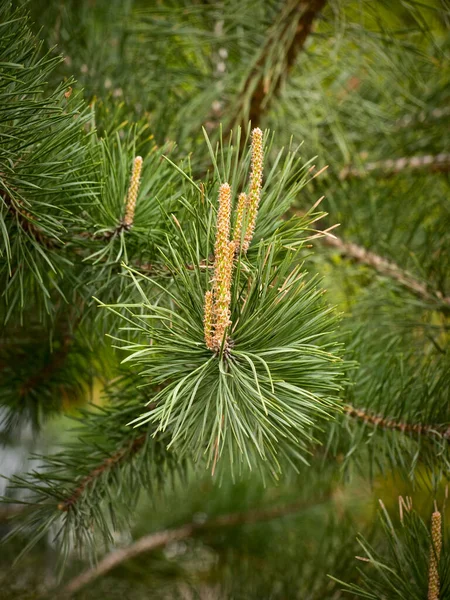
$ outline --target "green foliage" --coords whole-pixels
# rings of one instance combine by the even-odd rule
[[[386,510],[383,506],[380,515],[380,520],[385,539],[385,544],[382,550],[375,548],[361,536],[359,543],[363,551],[362,564],[358,569],[361,575],[361,584],[352,584],[344,586],[347,591],[358,597],[374,600],[380,600],[384,598],[392,598],[420,600],[428,596],[429,584],[428,578],[430,553],[434,551],[428,521],[426,522],[413,510],[404,510],[402,521],[398,524],[393,523]],[[450,593],[450,567],[448,553],[445,548],[448,543],[448,531],[444,524],[443,530],[444,534],[442,542],[442,558],[439,562],[440,592],[440,598],[446,599]]]
[[[339,359],[330,352],[337,346],[329,338],[333,325],[333,317],[321,301],[321,293],[306,281],[300,266],[292,269],[293,256],[288,254],[281,263],[272,267],[277,247],[270,246],[261,250],[257,267],[236,276],[232,320],[237,326],[231,330],[232,348],[228,356],[213,356],[205,345],[202,320],[203,302],[207,276],[199,269],[187,270],[178,254],[173,254],[171,268],[177,288],[171,295],[173,310],[150,302],[143,291],[143,303],[136,307],[120,306],[129,310],[126,320],[134,331],[138,330],[141,338],[152,340],[151,344],[145,343],[126,344],[125,349],[131,353],[127,360],[139,366],[142,375],[150,382],[164,388],[150,401],[157,406],[139,418],[136,423],[154,422],[162,432],[169,426],[172,431],[171,447],[198,460],[206,453],[208,464],[212,464],[215,456],[225,454],[232,463],[244,460],[251,466],[257,466],[260,460],[268,460],[274,472],[280,469],[278,456],[290,457],[294,464],[305,453],[307,440],[313,441],[311,430],[317,426],[316,419],[329,417],[337,408],[336,400],[342,368]]]
[[[153,439],[154,428],[150,426],[131,434],[126,424],[135,415],[138,405],[136,395],[136,381],[125,375],[109,387],[105,393],[110,405],[80,411],[76,419],[80,423],[76,429],[72,428],[72,442],[68,442],[62,451],[46,457],[34,457],[42,463],[27,476],[14,476],[10,481],[10,500],[21,504],[24,508],[20,515],[20,522],[12,532],[14,537],[33,531],[23,551],[29,550],[45,536],[51,535],[59,548],[61,564],[65,563],[74,548],[85,555],[95,552],[95,543],[101,541],[108,546],[113,542],[113,532],[128,523],[137,503],[141,489],[146,489],[150,494],[167,482],[167,478],[183,471],[184,463],[177,460],[167,449],[167,435],[161,435]],[[145,393],[141,393],[139,401],[145,400]],[[19,493],[26,489],[26,497]],[[94,532],[92,522],[97,524]]]
[[[447,355],[433,339],[440,329],[420,318],[422,312],[413,301],[410,306],[403,300],[393,297],[386,299],[384,307],[380,308],[378,296],[366,295],[360,298],[351,323],[344,323],[343,328],[351,331],[352,339],[347,348],[358,365],[351,377],[352,383],[345,396],[351,406],[363,409],[367,415],[393,421],[400,427],[405,426],[404,435],[399,435],[399,429],[393,430],[363,419],[346,418],[330,428],[328,442],[332,453],[344,453],[344,467],[351,471],[355,468],[367,473],[369,467],[372,478],[377,472],[385,473],[393,469],[413,481],[416,476],[416,470],[426,464],[432,471],[435,481],[439,481],[443,474],[448,473],[449,463],[449,436],[448,425],[450,418],[448,397],[450,368]],[[429,340],[425,346],[423,339],[425,331]],[[418,425],[422,430],[414,430]]]
[[[4,434],[13,435],[26,423],[38,431],[46,420],[59,413],[71,404],[84,403],[93,377],[101,372],[102,360],[100,356],[95,362],[90,358],[89,345],[79,332],[65,330],[66,322],[59,314],[56,324],[57,329],[48,341],[48,330],[35,321],[27,322],[25,326],[9,324],[8,331],[11,338],[3,337],[4,346],[0,349],[0,361],[2,365],[2,378],[0,387],[2,400],[2,408],[1,423]]]
[[[138,339],[131,344],[124,340],[125,348],[130,354],[126,360],[138,366],[147,383],[162,388],[151,400],[152,409],[136,420],[136,424],[157,423],[157,430],[165,431],[169,427],[172,432],[170,445],[175,451],[199,461],[206,455],[208,465],[214,464],[223,453],[231,463],[245,462],[254,467],[266,460],[273,473],[280,471],[280,458],[288,458],[294,466],[298,460],[305,460],[306,442],[312,442],[318,419],[329,418],[337,409],[337,396],[344,368],[337,354],[339,348],[332,336],[336,318],[322,300],[322,292],[313,279],[309,279],[301,261],[301,250],[307,235],[308,217],[278,227],[277,215],[283,212],[288,201],[304,183],[295,181],[296,160],[289,153],[280,171],[280,154],[267,178],[261,203],[261,228],[258,220],[255,239],[260,239],[257,253],[251,252],[247,261],[242,255],[238,258],[233,277],[231,312],[231,348],[229,354],[213,355],[205,344],[203,323],[204,297],[212,275],[209,259],[214,249],[214,231],[210,197],[218,194],[208,187],[197,208],[195,202],[184,200],[185,211],[173,225],[172,239],[181,238],[176,242],[168,241],[169,249],[164,261],[174,283],[155,291],[155,280],[139,281],[139,273],[131,275],[142,297],[141,303],[132,305],[121,304],[111,310],[125,310],[126,330]],[[230,180],[236,190],[242,166],[235,163],[236,178],[230,178],[234,158],[230,151],[227,157],[213,156],[213,162],[229,160],[221,180]],[[287,193],[281,204],[277,198],[287,186]],[[192,181],[189,188],[198,194],[199,187]],[[267,234],[261,239],[261,230]]]
[[[426,597],[429,556],[428,525],[411,512],[395,527],[384,513],[371,534],[372,510],[355,508],[370,481],[395,498],[398,486],[418,486],[429,503],[449,471],[449,223],[449,8],[441,1],[334,0],[299,3],[293,0],[135,1],[18,1],[0,7],[0,417],[5,454],[31,423],[33,434],[50,438],[50,448],[37,446],[36,469],[14,466],[4,504],[23,507],[12,535],[22,547],[56,548],[61,565],[77,570],[75,547],[83,558],[96,556],[120,541],[207,519],[191,538],[130,563],[84,593],[88,597],[162,596],[167,597],[293,598]],[[203,328],[204,293],[212,287],[218,186],[227,181],[233,186],[233,208],[250,175],[249,116],[265,131],[265,174],[255,234],[247,255],[235,258],[228,345],[215,353],[206,347]],[[143,168],[133,224],[124,226],[125,203],[133,162],[142,155]],[[285,517],[255,523],[252,514],[295,498],[306,504]],[[370,543],[360,540],[371,564],[353,562],[355,530],[369,531]],[[240,511],[250,520],[229,528],[206,524]],[[441,558],[441,600],[449,595],[447,540]],[[65,411],[77,418],[78,430],[70,433]],[[331,240],[327,231],[339,221],[338,240]],[[306,7],[314,7],[310,31]]]

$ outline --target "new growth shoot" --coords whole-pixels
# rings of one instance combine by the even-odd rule
[[[246,253],[250,245],[254,233],[261,193],[263,172],[263,135],[261,129],[257,128],[252,131],[251,158],[250,191],[249,190],[247,207],[248,215],[248,222],[242,246],[242,251]]]
[[[432,514],[431,527],[431,541],[428,583],[428,600],[439,600],[440,583],[438,567],[442,546],[442,534],[441,513],[437,510]]]
[[[219,191],[215,247],[213,284],[212,289],[206,292],[204,306],[204,332],[206,347],[215,352],[219,352],[223,346],[225,352],[229,347],[230,343],[225,334],[231,324],[231,287],[234,262],[239,253],[239,248],[245,254],[249,247],[254,233],[261,193],[263,170],[263,134],[260,128],[252,130],[250,188],[248,195],[243,192],[239,196],[236,212],[233,240],[230,240],[232,191],[228,183],[221,184]]]
[[[137,197],[140,185],[140,180],[143,161],[142,156],[137,156],[134,160],[133,168],[130,183],[127,193],[125,215],[123,221],[123,225],[128,229],[132,227],[134,221],[134,217]]]

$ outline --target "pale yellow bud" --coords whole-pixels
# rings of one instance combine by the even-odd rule
[[[231,189],[229,183],[225,183],[220,186],[218,199],[219,203],[217,218],[215,250],[215,256],[216,262],[226,255],[229,240],[230,232],[231,204]]]
[[[239,195],[238,203],[236,211],[236,220],[235,224],[233,237],[236,247],[236,252],[238,252],[240,247],[242,234],[242,229],[244,217],[245,212],[248,205],[248,198],[245,192]]]
[[[442,530],[441,515],[439,511],[435,511],[432,515],[431,532],[432,544],[430,550],[429,575],[428,578],[428,600],[439,600],[440,584],[438,568],[442,546]]]
[[[231,324],[230,315],[232,274],[234,261],[235,243],[229,241],[226,249],[226,253],[222,256],[215,273],[215,284],[214,293],[215,297],[214,310],[214,324],[213,345],[217,351],[220,349],[227,329]]]
[[[260,128],[255,128],[252,132],[251,155],[250,189],[248,199],[248,222],[242,246],[243,253],[247,252],[254,233],[261,194],[263,173],[263,162],[264,158],[263,143],[263,134]]]
[[[134,160],[133,168],[129,187],[126,202],[126,208],[123,223],[127,228],[131,227],[133,223],[137,197],[140,184],[140,179],[143,161],[142,156],[137,156]]]

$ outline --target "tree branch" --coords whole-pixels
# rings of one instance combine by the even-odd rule
[[[253,128],[259,126],[264,112],[268,110],[269,100],[278,94],[283,80],[294,65],[298,55],[303,49],[306,41],[312,29],[314,21],[325,5],[327,0],[287,0],[278,20],[268,34],[266,43],[262,50],[258,59],[245,80],[239,97],[237,101],[238,110],[237,123],[244,131],[250,119]],[[274,52],[280,53],[280,47],[285,44],[283,55],[283,63],[275,70],[266,68]],[[293,36],[289,38],[289,34],[296,22],[296,25]],[[248,110],[244,109],[248,104]]]
[[[100,577],[104,575],[122,563],[143,553],[162,548],[172,542],[187,538],[196,533],[216,528],[229,527],[268,521],[297,513],[310,507],[310,504],[300,501],[291,504],[222,515],[201,523],[189,523],[175,529],[170,529],[144,536],[129,546],[113,551],[105,556],[98,564],[82,573],[70,581],[61,591],[61,595],[68,596],[73,594]],[[315,506],[319,503],[315,502]]]
[[[394,124],[395,129],[407,128],[421,124],[429,125],[433,122],[450,116],[450,107],[444,107],[442,108],[436,108],[431,111],[432,112],[422,111],[420,113],[413,115],[407,115],[397,120]]]
[[[73,508],[79,499],[83,494],[105,471],[114,467],[120,464],[126,459],[128,459],[137,454],[142,448],[146,440],[147,434],[142,434],[129,442],[104,460],[99,465],[93,469],[84,477],[81,480],[77,486],[70,495],[58,504],[58,509],[64,512],[66,512]]]
[[[65,334],[62,339],[61,348],[55,351],[51,358],[51,360],[37,373],[28,378],[22,385],[19,391],[19,395],[21,398],[28,394],[31,390],[36,388],[41,384],[46,381],[57,371],[62,367],[69,353],[73,340],[73,335],[69,334]]]
[[[57,240],[50,237],[45,234],[40,227],[35,224],[35,217],[23,208],[19,208],[9,195],[5,190],[0,190],[0,196],[8,210],[17,220],[23,231],[29,234],[41,245],[48,249],[52,249],[59,245]]]
[[[434,438],[443,438],[450,441],[450,424],[448,427],[441,425],[427,425],[418,423],[412,424],[373,414],[363,409],[357,408],[350,405],[345,405],[344,410],[350,417],[361,420],[367,424],[376,427],[393,430],[414,434],[418,436],[422,436]]]
[[[370,173],[379,171],[383,177],[389,177],[399,173],[405,169],[414,170],[429,170],[433,172],[450,172],[450,154],[441,153],[436,155],[428,155],[386,160],[375,162],[369,162],[359,167],[348,166],[341,170],[339,177],[342,180],[353,178],[362,178],[366,176]]]
[[[438,301],[443,304],[445,310],[450,310],[450,297],[443,296],[442,292],[430,290],[424,283],[419,281],[411,274],[407,271],[402,269],[395,263],[387,259],[367,250],[360,246],[351,242],[346,242],[337,236],[326,235],[320,238],[321,242],[326,245],[337,249],[343,255],[359,263],[367,265],[386,277],[393,279],[421,299],[434,302]]]

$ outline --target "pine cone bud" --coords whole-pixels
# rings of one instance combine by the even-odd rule
[[[133,223],[137,197],[140,184],[140,179],[143,161],[142,156],[137,156],[134,160],[133,168],[129,187],[127,196],[125,216],[122,223],[127,227],[130,228]]]
[[[219,203],[217,218],[216,232],[215,253],[216,262],[225,256],[226,256],[230,233],[231,201],[231,189],[229,183],[225,183],[220,186],[218,199]]]
[[[250,188],[248,202],[248,223],[242,247],[243,253],[247,252],[253,236],[255,228],[259,204],[261,195],[263,171],[263,161],[264,157],[263,148],[263,134],[260,128],[255,128],[252,132],[251,159]]]
[[[431,529],[431,535],[432,543],[430,549],[429,576],[428,579],[428,600],[439,600],[440,582],[438,568],[442,545],[442,531],[441,516],[440,512],[436,511],[432,514]]]
[[[246,193],[241,193],[239,196],[237,208],[236,213],[236,219],[233,238],[236,245],[235,252],[238,252],[240,247],[242,234],[242,229],[244,217],[245,212],[248,205],[248,198]]]

